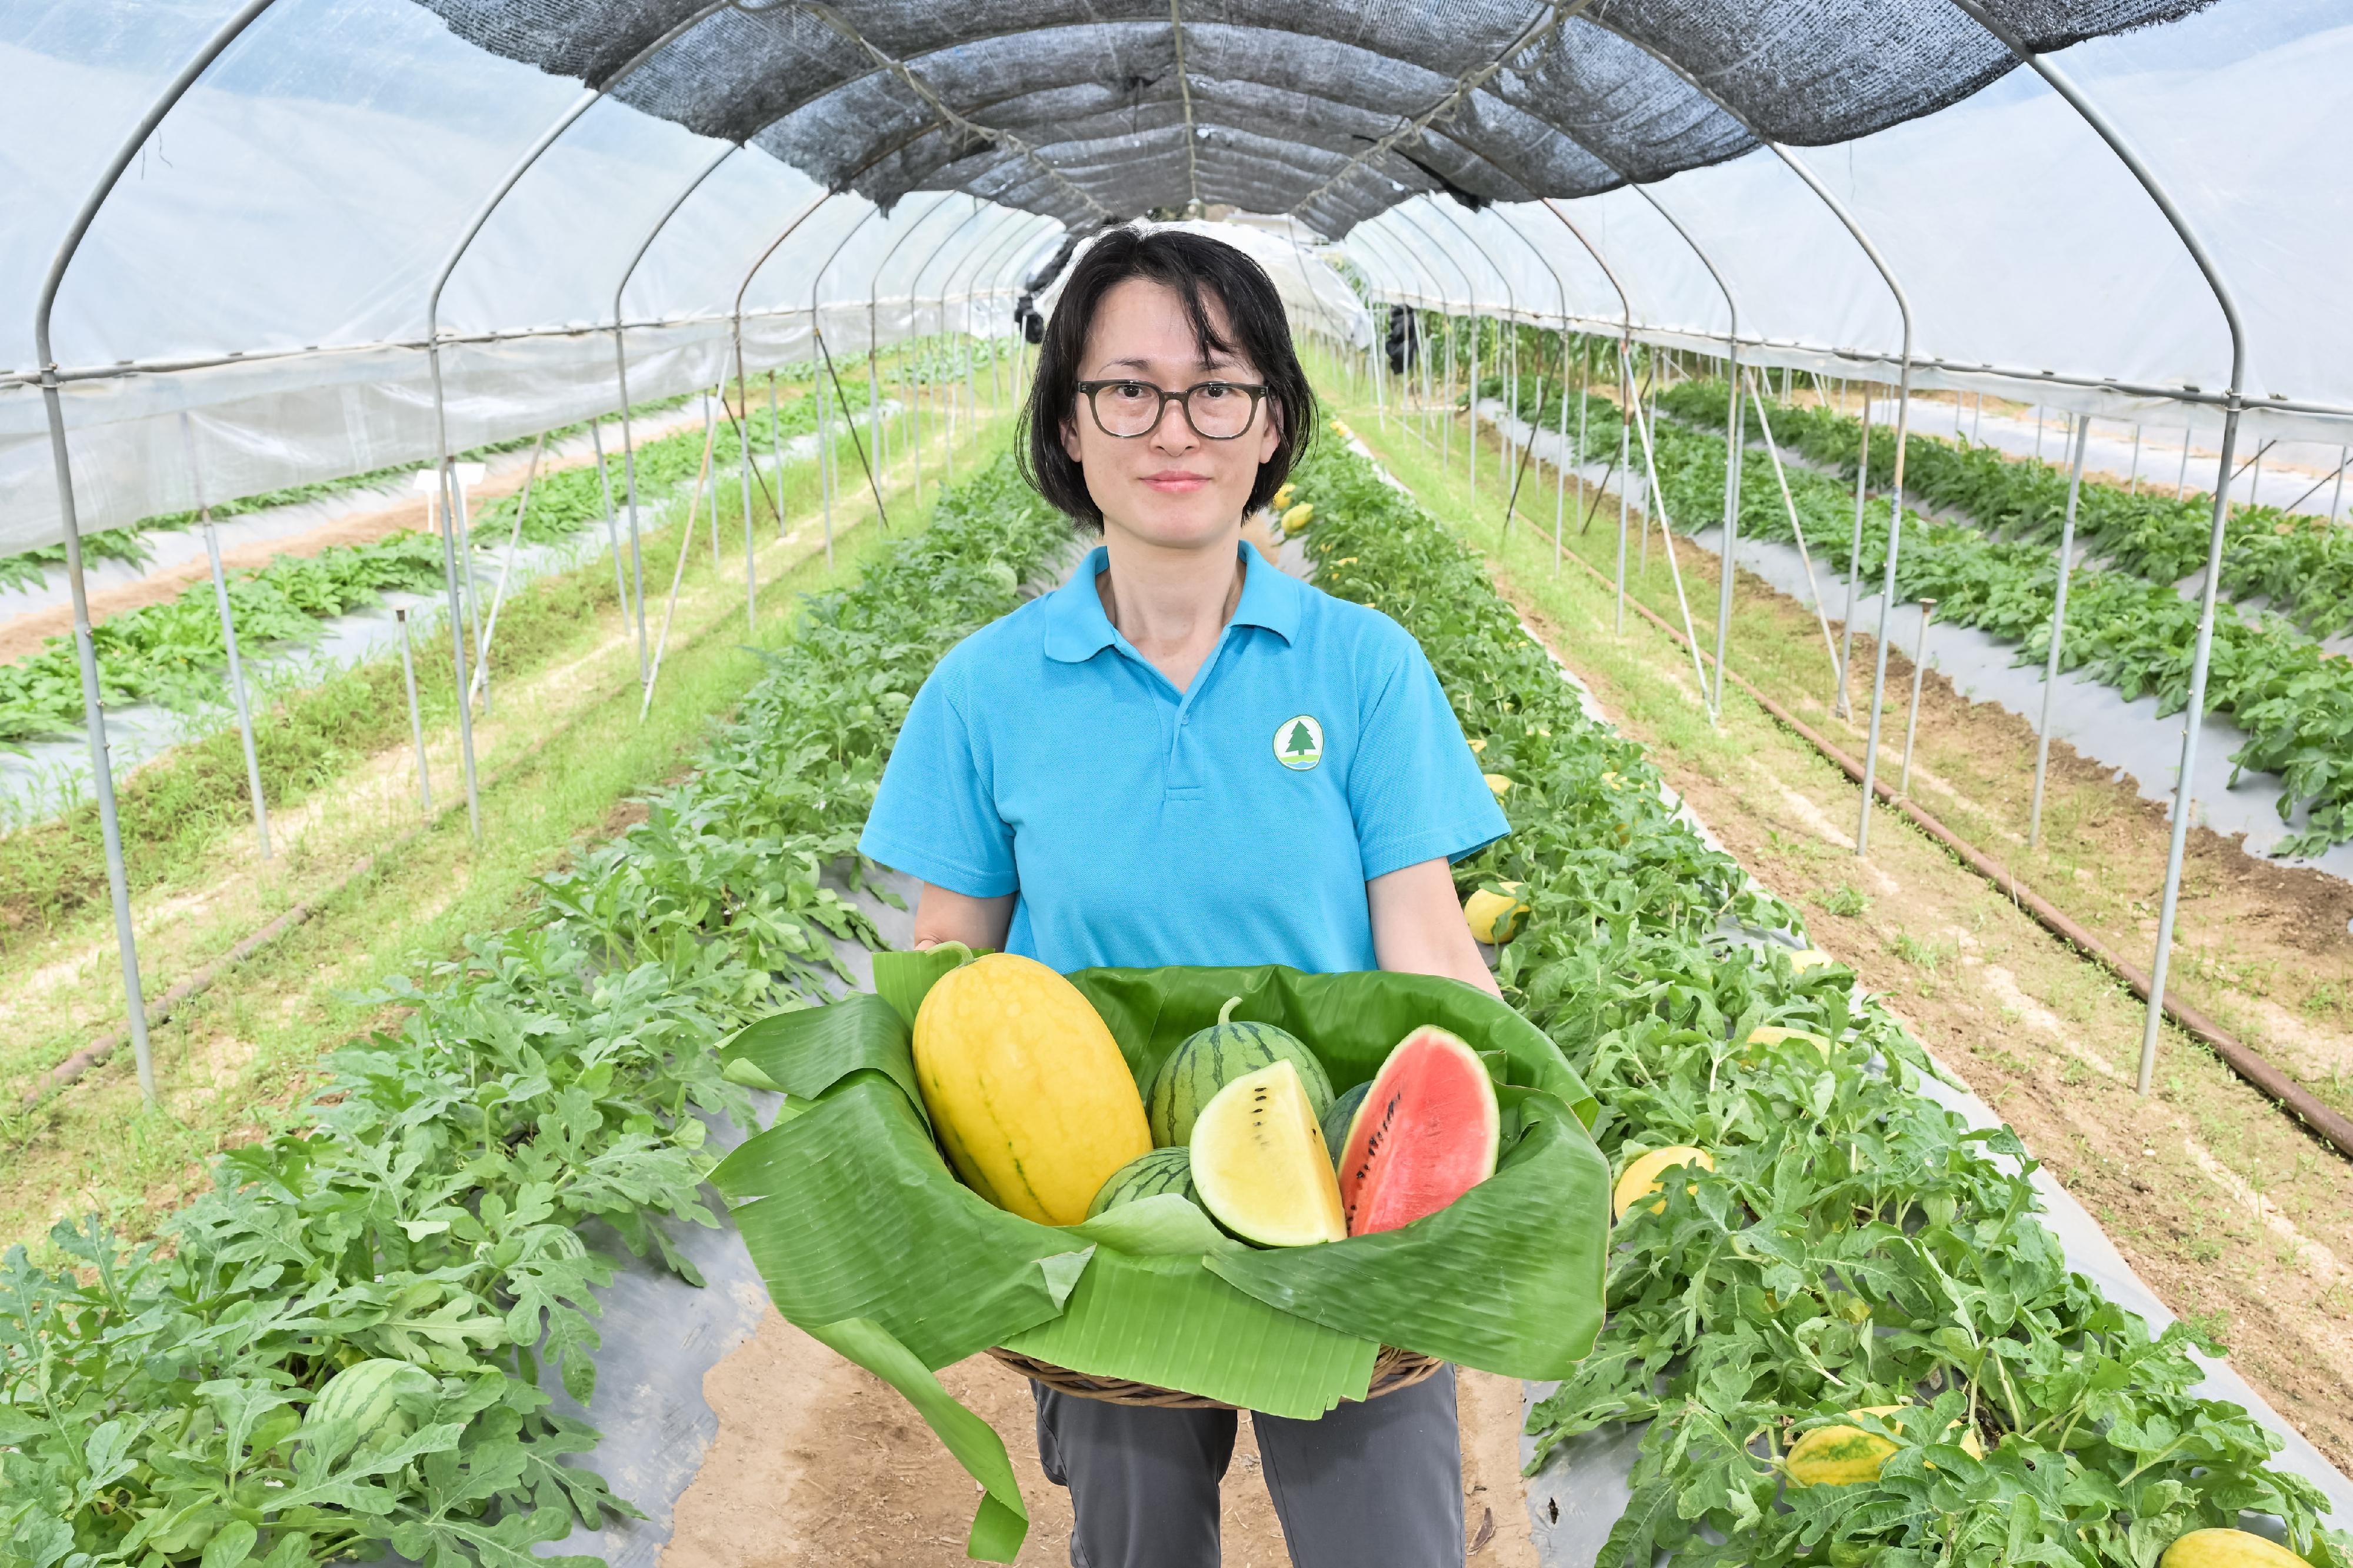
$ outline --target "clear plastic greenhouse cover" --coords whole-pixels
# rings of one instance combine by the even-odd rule
[[[52,326],[83,527],[112,526],[194,500],[177,415],[190,412],[213,500],[438,456],[425,342],[435,276],[513,169],[529,164],[457,259],[438,310],[452,447],[522,435],[614,407],[617,291],[633,399],[671,395],[733,373],[738,297],[746,370],[808,359],[817,330],[836,355],[941,330],[1007,333],[1021,282],[1071,228],[1201,201],[1288,217],[1228,227],[1328,331],[1361,342],[1365,325],[1311,244],[1336,239],[1378,298],[1616,331],[1619,298],[1562,216],[1609,259],[1644,337],[1720,350],[1730,321],[1723,295],[1653,200],[1707,249],[1737,299],[1744,356],[1893,381],[1902,331],[1885,285],[1828,209],[1757,136],[1788,142],[1875,240],[1912,299],[1924,385],[1967,385],[2129,417],[2174,422],[2226,384],[2230,344],[2211,293],[2147,195],[2071,109],[1949,0],[1822,0],[1758,16],[1691,0],[1117,3],[745,0],[276,0],[237,37],[140,149],[64,276]],[[2139,149],[2211,247],[2247,320],[2256,423],[2335,441],[2353,426],[2353,359],[2340,271],[2353,237],[2342,173],[2353,42],[2339,0],[1987,0],[1987,8],[2065,70]],[[60,529],[31,327],[42,280],[78,207],[164,86],[240,8],[237,0],[14,0],[0,11],[0,68],[12,123],[0,146],[0,552],[54,542]]]

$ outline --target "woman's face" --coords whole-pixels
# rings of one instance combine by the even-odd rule
[[[1232,439],[1207,439],[1196,434],[1179,404],[1165,404],[1158,423],[1145,435],[1124,438],[1106,434],[1082,395],[1067,416],[1061,435],[1066,452],[1082,467],[1090,495],[1104,516],[1106,527],[1155,546],[1201,549],[1234,535],[1261,466],[1274,454],[1280,437],[1272,405],[1261,401],[1248,428]],[[1238,355],[1217,353],[1205,360],[1178,292],[1149,279],[1128,279],[1110,289],[1098,304],[1082,356],[1080,380],[1123,382],[1178,393],[1206,380],[1255,384],[1262,380],[1256,366]],[[1208,295],[1203,301],[1219,337],[1232,337],[1221,302]],[[1112,418],[1118,389],[1102,393],[1104,417]]]

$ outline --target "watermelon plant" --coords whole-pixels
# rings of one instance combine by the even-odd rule
[[[1485,763],[1509,773],[1511,836],[1455,868],[1462,889],[1519,882],[1531,912],[1499,960],[1507,997],[1554,1040],[1603,1103],[1595,1134],[1617,1170],[1672,1145],[1711,1153],[1647,1177],[1612,1239],[1607,1323],[1592,1353],[1528,1417],[1538,1463],[1578,1434],[1632,1424],[1642,1431],[1630,1503],[1599,1558],[1601,1568],[1647,1568],[1662,1550],[1679,1564],[2029,1563],[2147,1568],[2172,1541],[2198,1528],[2236,1526],[2242,1510],[2275,1515],[2305,1561],[2327,1568],[2353,1564],[2353,1537],[2325,1526],[2326,1500],[2308,1481],[2268,1463],[2280,1442],[2243,1409],[2193,1394],[2212,1342],[2183,1322],[2156,1334],[2075,1272],[2038,1217],[2030,1156],[2007,1130],[1976,1131],[1916,1091],[1931,1067],[1917,1044],[1837,965],[1809,961],[1800,913],[1758,889],[1672,813],[1641,748],[1592,721],[1488,579],[1479,555],[1333,442],[1306,463],[1298,486],[1318,507],[1308,544],[1326,589],[1382,607],[1419,637]],[[1813,1431],[1867,1426],[1889,1448],[1871,1472],[1800,1469],[1852,1484],[1793,1485],[1792,1457]],[[1866,1413],[1902,1405],[1923,1411],[1895,1422]]]
[[[442,560],[436,534],[406,531],[364,544],[332,546],[312,557],[280,556],[262,568],[227,574],[229,595],[243,649],[312,640],[321,622],[397,591],[431,592],[442,584]],[[221,701],[226,656],[214,592],[208,581],[197,581],[171,601],[136,607],[103,620],[92,632],[105,699],[111,705],[148,702],[187,712]],[[18,749],[30,738],[79,731],[84,718],[73,640],[62,636],[47,639],[38,652],[0,666],[0,746]],[[536,545],[554,542],[604,519],[604,492],[595,464],[542,473],[533,485],[522,537]],[[641,500],[668,496],[692,481],[700,468],[702,436],[699,428],[646,441],[635,449]],[[814,427],[816,400],[805,397],[782,405],[776,421],[755,397],[749,415],[754,451],[765,469],[772,440],[789,438]],[[520,493],[497,499],[470,515],[470,529],[481,572],[494,573],[521,500]],[[222,517],[344,490],[414,471],[414,466],[275,492],[215,509]],[[195,525],[193,514],[176,514],[103,536],[119,555],[135,546],[138,532]],[[615,497],[623,495],[623,460],[613,451],[605,464]],[[465,455],[470,458],[530,444],[511,440]],[[640,415],[677,405],[679,397],[632,410]],[[554,439],[586,428],[585,425],[549,432]],[[724,459],[733,443],[721,443],[713,463]]]
[[[1002,461],[938,503],[933,528],[892,548],[853,589],[808,601],[803,625],[685,783],[650,797],[649,820],[549,879],[543,907],[384,994],[406,1017],[328,1058],[318,1093],[264,1138],[217,1161],[215,1189],[168,1222],[161,1244],[128,1246],[95,1218],[57,1226],[39,1262],[20,1244],[0,1260],[0,1567],[297,1568],[346,1557],[524,1568],[536,1546],[630,1509],[593,1472],[565,1461],[594,1446],[595,1433],[553,1410],[543,1383],[585,1401],[596,1388],[596,1295],[621,1247],[694,1278],[671,1239],[675,1226],[718,1223],[701,1197],[706,1115],[749,1119],[744,1091],[723,1079],[712,1046],[728,1032],[839,975],[826,937],[875,933],[818,874],[850,853],[897,722],[923,674],[959,636],[1017,603],[1015,587],[1069,535]]]
[[[2310,855],[2353,837],[2353,772],[2342,764],[2353,742],[2353,661],[2326,652],[2315,637],[2277,614],[2249,615],[2228,604],[2218,613],[2208,693],[2210,710],[2231,717],[2249,738],[2232,757],[2236,772],[2271,773],[2281,780],[2280,817],[2304,826],[2277,845],[2276,855]],[[2040,667],[2048,658],[2058,561],[2046,485],[2031,477],[2001,480],[2041,498],[1989,510],[1999,532],[1976,524],[1908,514],[1898,562],[1897,595],[1937,598],[1937,617],[2018,643],[2018,663]],[[2143,553],[2157,579],[2115,566],[2079,566],[2072,580],[2061,668],[2089,673],[2129,700],[2154,695],[2162,718],[2187,705],[2199,607],[2174,589],[2176,557]],[[1707,526],[1721,515],[1725,470],[1723,442],[1694,426],[1724,427],[1723,384],[1691,381],[1665,390],[1654,441],[1659,477],[1670,517]],[[1793,463],[1784,472],[1810,550],[1833,569],[1877,584],[1883,572],[1890,512],[1883,496],[1869,503],[1859,555],[1853,549],[1852,480]],[[1788,510],[1769,465],[1744,464],[1738,511],[1743,537],[1792,542]],[[1811,456],[1852,468],[1860,430],[1841,437],[1831,412],[1795,407],[1773,415],[1775,437],[1794,446],[1813,430]],[[1615,404],[1597,397],[1587,408],[1585,457],[1615,457],[1619,419]],[[1912,443],[1932,474],[1950,445],[1917,436]],[[2021,469],[2020,464],[1974,447],[1964,458],[1976,468]],[[2130,499],[2108,487],[2085,487],[2110,510]],[[2187,570],[2203,570],[2203,531]],[[1887,441],[1873,442],[1874,475]],[[2317,564],[2314,583],[2330,580]]]

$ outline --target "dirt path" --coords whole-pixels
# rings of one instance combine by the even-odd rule
[[[2223,1339],[2239,1371],[2341,1469],[2353,1458],[2353,1168],[2306,1135],[2211,1055],[2177,1037],[2166,1040],[2155,1094],[2144,1100],[2133,1089],[2141,1004],[1892,814],[1875,818],[1868,861],[1852,856],[1858,792],[1848,779],[1747,704],[1728,705],[1720,737],[1690,723],[1688,693],[1641,665],[1633,642],[1609,637],[1569,592],[1500,574],[1499,583],[1546,639],[1588,683],[1618,728],[1650,746],[1652,759],[1725,846],[1771,889],[1804,908],[1810,932],[2021,1134],[2028,1147],[2099,1221],[2128,1261],[2169,1308]],[[2247,860],[2218,839],[2214,854]]]
[[[697,1479],[679,1500],[661,1568],[752,1568],[823,1562],[829,1568],[961,1568],[976,1489],[895,1391],[769,1312],[754,1337],[706,1374],[703,1388],[719,1426]],[[1475,1564],[1536,1568],[1517,1470],[1520,1387],[1516,1381],[1465,1373],[1458,1383],[1465,1461],[1466,1523]],[[1031,1435],[1031,1400],[1026,1383],[989,1358],[976,1357],[941,1371],[944,1386],[1004,1436],[1032,1523],[1018,1562],[1025,1568],[1057,1568],[1068,1563],[1069,1494],[1044,1479]],[[1261,1478],[1254,1439],[1245,1421],[1222,1491],[1224,1568],[1287,1568],[1290,1561]]]

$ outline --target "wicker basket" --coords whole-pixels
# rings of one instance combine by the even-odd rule
[[[1059,1391],[1079,1396],[1119,1405],[1164,1409],[1229,1409],[1235,1406],[1201,1396],[1122,1379],[1091,1377],[999,1348],[991,1348],[987,1353],[1023,1375]],[[1432,1375],[1443,1363],[1420,1353],[1383,1346],[1377,1355],[1366,1398],[1369,1400],[1415,1384]]]

